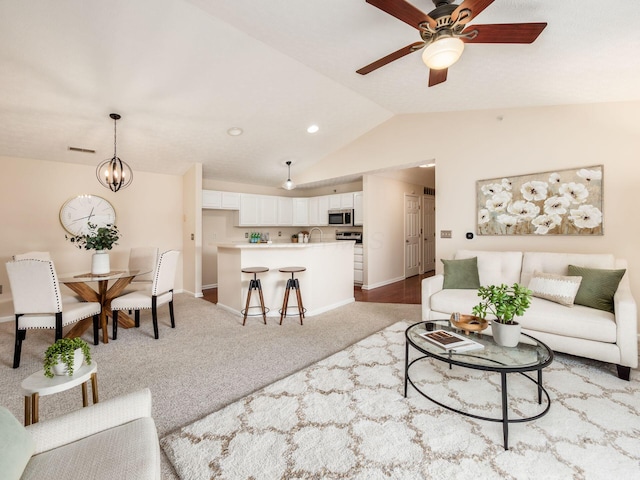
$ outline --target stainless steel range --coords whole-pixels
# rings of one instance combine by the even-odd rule
[[[360,232],[355,232],[346,231],[342,232],[336,232],[336,240],[355,240],[355,243],[358,244],[362,243],[362,233]]]

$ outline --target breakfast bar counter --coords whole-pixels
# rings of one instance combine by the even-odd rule
[[[305,267],[306,271],[296,274],[300,284],[304,306],[307,310],[306,316],[312,316],[354,302],[354,277],[353,260],[354,241],[329,241],[306,243],[230,243],[218,244],[218,306],[238,314],[244,309],[251,275],[242,272],[242,268],[255,267],[267,267],[270,271],[260,274],[259,278],[262,284],[265,306],[270,309],[268,316],[279,316],[278,310],[281,308],[286,285],[290,275],[277,271],[281,267],[298,266]]]

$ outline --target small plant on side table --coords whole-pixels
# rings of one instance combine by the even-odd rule
[[[65,338],[59,339],[45,351],[44,364],[44,375],[49,378],[55,377],[52,369],[56,364],[61,363],[67,366],[69,376],[73,375],[74,367],[74,353],[77,349],[81,349],[87,364],[91,365],[91,355],[89,345],[79,337],[76,338]]]
[[[478,290],[478,296],[483,299],[479,304],[473,307],[473,314],[482,318],[486,318],[487,313],[495,315],[498,323],[507,324],[515,323],[514,316],[522,316],[529,307],[531,302],[531,296],[532,292],[528,289],[516,283],[510,287],[505,284],[497,285],[481,286]]]

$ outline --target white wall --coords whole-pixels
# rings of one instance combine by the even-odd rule
[[[81,194],[91,194],[101,196],[113,204],[116,212],[116,223],[122,234],[119,244],[110,251],[112,269],[126,268],[130,248],[136,246],[158,246],[161,251],[172,249],[182,250],[182,226],[183,210],[181,177],[134,171],[134,182],[127,188],[114,193],[99,184],[95,175],[95,167],[20,158],[0,157],[0,262],[0,282],[3,286],[3,293],[0,297],[0,301],[11,299],[8,279],[4,265],[16,253],[35,250],[50,251],[58,274],[87,272],[90,268],[92,251],[79,250],[65,239],[65,231],[59,222],[59,211],[65,200]],[[175,289],[183,289],[181,264]]]
[[[566,252],[608,252],[628,260],[631,285],[635,299],[640,302],[640,250],[638,246],[640,227],[635,209],[640,173],[640,123],[637,119],[640,101],[615,103],[423,114],[399,115],[324,160],[305,173],[316,180],[326,175],[337,176],[432,158],[436,158],[436,230],[453,230],[453,239],[436,239],[437,258],[451,258],[455,251],[462,248],[496,250],[528,250]],[[599,237],[539,236],[477,237],[473,240],[465,240],[464,233],[476,231],[475,181],[482,179],[604,164],[604,235]],[[441,263],[438,259],[437,268],[441,272]],[[369,268],[374,268],[370,257]]]

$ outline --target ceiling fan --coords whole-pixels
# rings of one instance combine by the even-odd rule
[[[465,0],[460,5],[452,4],[453,0],[433,0],[436,9],[426,14],[405,0],[365,0],[376,7],[419,30],[422,41],[413,43],[394,52],[358,70],[358,74],[365,75],[400,58],[424,48],[422,56],[424,63],[430,68],[429,87],[442,83],[447,79],[448,68],[458,60],[464,48],[464,43],[504,43],[525,44],[534,42],[548,23],[529,23],[491,24],[467,26],[468,23],[495,1],[493,0]]]

